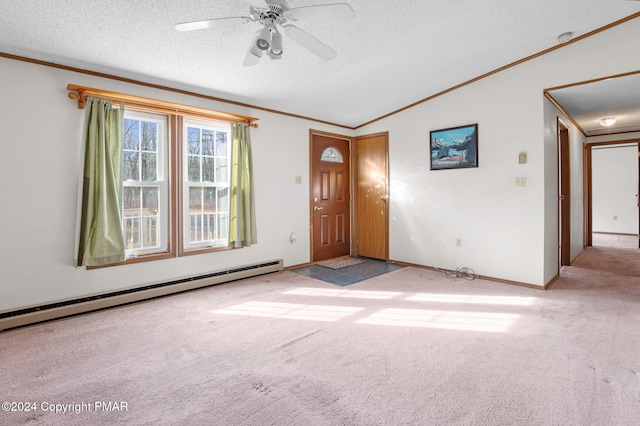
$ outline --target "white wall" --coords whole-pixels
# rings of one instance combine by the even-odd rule
[[[399,113],[358,129],[358,135],[389,130],[391,196],[390,257],[395,260],[445,268],[470,267],[482,275],[541,286],[551,281],[558,272],[557,167],[556,112],[545,106],[544,89],[640,69],[640,55],[629,55],[640,32],[640,21],[636,19],[495,74]],[[428,131],[473,123],[479,124],[479,169],[429,171]],[[582,144],[585,138],[571,128],[572,152],[572,257],[582,249]],[[514,177],[527,177],[526,188],[515,188]],[[528,154],[528,164],[519,165],[516,160],[521,150]],[[463,238],[463,247],[455,247],[455,238]]]
[[[557,247],[551,247],[557,233],[557,158],[555,141],[546,137],[553,114],[546,112],[542,89],[640,69],[640,55],[628,54],[636,51],[640,20],[636,19],[479,81],[354,131],[300,119],[33,64],[0,58],[0,125],[2,152],[0,159],[1,198],[0,231],[4,241],[0,248],[0,310],[10,310],[31,305],[123,289],[264,260],[283,258],[286,266],[309,262],[309,128],[350,136],[390,131],[390,257],[394,260],[446,268],[468,267],[485,276],[542,286],[557,274]],[[76,84],[259,117],[260,128],[252,132],[259,244],[245,249],[88,271],[72,267],[80,131],[83,114],[67,96],[66,84]],[[473,123],[479,124],[479,169],[429,171],[428,131]],[[527,177],[527,187],[515,187],[515,177]],[[528,164],[517,164],[520,151],[528,153]],[[289,233],[297,232],[297,244],[289,244]],[[295,185],[295,176],[303,176],[303,185]],[[462,238],[462,247],[455,247],[455,238]],[[571,161],[582,164],[577,156]]]
[[[592,148],[592,209],[593,231],[626,234],[638,234],[638,208],[637,204],[638,184],[638,149],[637,144],[614,147],[601,146]]]
[[[0,197],[2,204],[0,215],[0,232],[3,242],[0,246],[0,311],[139,286],[261,261],[282,258],[286,266],[308,262],[310,255],[308,199],[309,195],[309,128],[345,135],[353,134],[351,130],[179,94],[28,63],[0,58],[0,141],[2,148],[0,159]],[[73,268],[74,231],[81,130],[84,111],[77,109],[76,103],[68,98],[66,86],[71,83],[257,117],[259,128],[252,130],[257,213],[258,244],[248,248],[146,263],[91,270]],[[291,232],[297,233],[297,242],[290,245],[289,236]],[[295,184],[295,176],[302,176],[302,184]]]

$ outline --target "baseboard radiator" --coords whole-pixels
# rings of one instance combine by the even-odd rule
[[[283,270],[283,259],[246,265],[200,275],[147,285],[130,289],[41,305],[10,311],[0,312],[0,331],[94,311],[169,295],[238,280],[281,271]]]

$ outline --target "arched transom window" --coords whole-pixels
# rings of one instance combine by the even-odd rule
[[[342,163],[344,162],[343,157],[339,150],[337,148],[333,147],[327,147],[322,153],[320,160],[324,162]]]

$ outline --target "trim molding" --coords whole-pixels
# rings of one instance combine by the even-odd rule
[[[560,275],[558,274],[557,273],[554,277],[545,284],[544,289],[547,290],[560,278]]]
[[[353,129],[357,129],[396,114],[433,99],[498,73],[523,63],[564,47],[621,24],[634,19],[640,17],[640,11],[629,16],[574,38],[562,44],[557,45],[503,66],[445,90],[401,108],[357,126]],[[557,89],[562,87],[557,87]]]
[[[588,136],[584,130],[581,127],[574,119],[571,115],[569,115],[551,95],[545,90],[543,93],[546,98],[565,116],[582,134],[585,138]]]
[[[354,127],[272,109],[206,95],[191,91],[161,85],[99,72],[92,71],[41,60],[0,52],[0,57],[56,68],[139,85],[187,95],[209,100],[258,110],[287,116],[348,129],[355,130],[406,110],[493,75],[566,46],[634,19],[640,17],[640,11],[629,16],[574,38],[568,42],[554,46],[501,67],[422,99],[406,106]],[[552,90],[575,85],[575,84],[560,86],[545,90]],[[601,80],[596,79],[591,81],[583,82],[582,84]],[[623,76],[628,74],[620,74]]]
[[[317,119],[296,114],[288,113],[272,109],[207,95],[196,92],[176,88],[142,81],[110,74],[99,72],[68,66],[46,61],[0,52],[0,56],[5,58],[68,71],[129,83],[137,85],[195,97],[207,100],[239,106],[291,117],[331,125],[352,130],[356,128],[348,126]]]
[[[238,280],[281,271],[283,270],[283,259],[277,259],[208,273],[161,282],[105,293],[43,304],[29,306],[0,312],[0,332],[14,328],[77,315],[157,298]]]
[[[549,285],[548,283],[543,286],[527,283],[503,279],[487,276],[482,275],[478,275],[478,279],[483,279],[489,281],[505,284],[518,286],[530,288],[540,290],[546,290]],[[389,263],[419,268],[424,269],[432,270],[438,272],[442,271],[443,269],[439,267],[440,271],[433,267],[429,266],[411,263],[394,260],[389,260]]]

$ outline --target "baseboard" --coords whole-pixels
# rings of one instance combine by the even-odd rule
[[[150,284],[120,291],[98,294],[80,298],[64,300],[0,312],[0,331],[81,314],[165,296],[256,276],[283,270],[283,260],[276,260],[242,266],[195,276],[186,277],[175,280]]]
[[[545,284],[544,289],[547,290],[560,278],[560,274],[558,273],[550,280]]]
[[[531,288],[539,290],[546,290],[546,285],[544,286],[521,282],[503,279],[487,276],[482,275],[478,275],[478,279],[479,278],[489,281],[518,286],[523,287]],[[435,267],[417,264],[394,260],[389,260],[389,263],[394,263],[399,265],[408,266],[436,271],[442,271],[442,268],[435,268]],[[453,271],[447,271],[450,272],[455,272]]]

